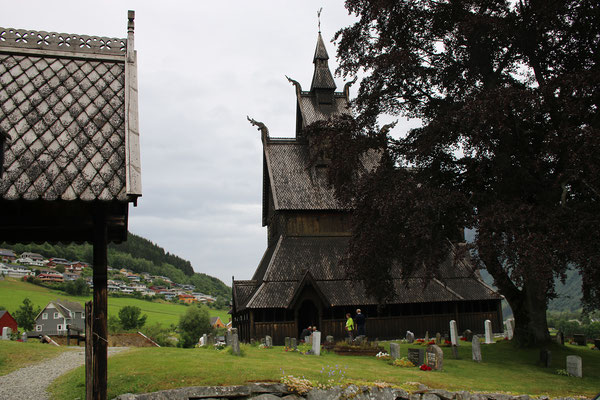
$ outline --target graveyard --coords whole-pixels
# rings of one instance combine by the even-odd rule
[[[189,349],[169,348],[138,348],[110,357],[108,372],[109,385],[108,393],[109,399],[124,393],[144,393],[191,386],[237,385],[252,382],[280,382],[282,378],[291,376],[308,379],[315,385],[325,383],[333,377],[333,384],[381,385],[386,384],[413,392],[421,383],[431,388],[453,391],[467,390],[471,392],[501,393],[517,395],[546,396],[552,398],[582,396],[593,398],[597,393],[600,382],[600,352],[585,346],[554,344],[548,348],[553,355],[548,368],[540,364],[540,349],[517,349],[511,341],[501,340],[492,344],[481,343],[481,362],[474,361],[472,343],[461,340],[455,356],[450,345],[438,346],[443,355],[443,369],[424,371],[416,367],[403,367],[391,365],[390,361],[371,356],[343,356],[323,349],[319,356],[303,354],[282,346],[264,347],[258,341],[253,345],[241,344],[240,356],[233,355],[229,347],[219,350],[209,347]],[[84,393],[84,370],[82,366],[56,380],[50,389],[54,398],[67,399],[81,398]],[[396,342],[400,358],[408,357],[410,349],[423,350],[427,359],[427,346],[417,342],[392,341],[379,343],[388,354]],[[583,368],[583,378],[561,375],[566,369],[566,359],[569,355],[581,357]],[[298,350],[307,351],[312,347],[298,344]],[[237,371],[233,375],[224,371]]]

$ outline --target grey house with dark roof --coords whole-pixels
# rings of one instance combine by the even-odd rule
[[[69,328],[83,331],[85,323],[85,311],[81,304],[64,300],[56,300],[48,303],[35,319],[36,321],[34,334],[39,335],[66,335]]]
[[[362,282],[349,279],[339,261],[347,250],[350,234],[350,212],[340,205],[327,181],[327,163],[314,162],[309,153],[309,144],[302,130],[314,122],[349,112],[349,83],[342,92],[335,92],[336,86],[328,66],[328,56],[322,37],[319,32],[314,58],[314,73],[310,90],[304,92],[299,83],[288,78],[294,84],[297,103],[297,116],[295,138],[284,139],[270,137],[267,129],[262,129],[263,155],[263,197],[262,222],[268,229],[268,246],[251,280],[233,280],[232,321],[244,341],[271,335],[276,343],[283,343],[286,336],[297,338],[304,327],[316,325],[323,334],[339,338],[344,337],[345,313],[350,312],[353,316],[358,307],[367,317],[367,336],[383,338],[399,338],[408,330],[421,334],[449,331],[449,320],[457,320],[460,330],[469,329],[475,332],[483,332],[485,319],[491,320],[495,331],[502,330],[501,296],[484,283],[467,258],[454,265],[451,254],[441,268],[440,279],[433,280],[424,288],[419,275],[409,280],[401,280],[399,265],[392,272],[396,297],[382,307],[378,307],[377,300],[368,295]],[[376,163],[376,157],[365,157],[363,162],[367,168]]]

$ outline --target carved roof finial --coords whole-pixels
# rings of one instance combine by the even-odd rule
[[[261,138],[264,144],[265,142],[266,144],[266,140],[269,136],[269,131],[265,124],[261,122],[255,120],[247,116],[248,121],[254,126],[257,126],[257,130],[261,131]]]
[[[130,62],[134,62],[134,28],[135,10],[128,10],[128,19],[127,30],[128,34],[127,39],[127,60]]]
[[[347,100],[349,100],[349,90],[352,85],[357,81],[357,76],[355,76],[353,80],[346,83],[345,83],[344,87],[343,92]]]
[[[299,82],[285,75],[288,81],[294,85],[296,89],[297,96],[300,96],[302,90],[301,86]]]

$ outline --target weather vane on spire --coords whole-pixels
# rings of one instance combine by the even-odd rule
[[[319,33],[321,33],[321,29],[320,16],[322,11],[322,7],[317,11],[318,21],[318,29]]]

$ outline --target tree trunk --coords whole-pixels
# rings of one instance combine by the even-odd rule
[[[548,284],[533,277],[529,277],[521,289],[517,287],[500,264],[497,257],[482,251],[480,255],[485,264],[488,271],[494,279],[494,283],[502,294],[504,295],[513,312],[515,321],[515,330],[513,340],[521,347],[535,347],[540,346],[550,341],[546,315],[548,299],[547,292],[547,288]]]

